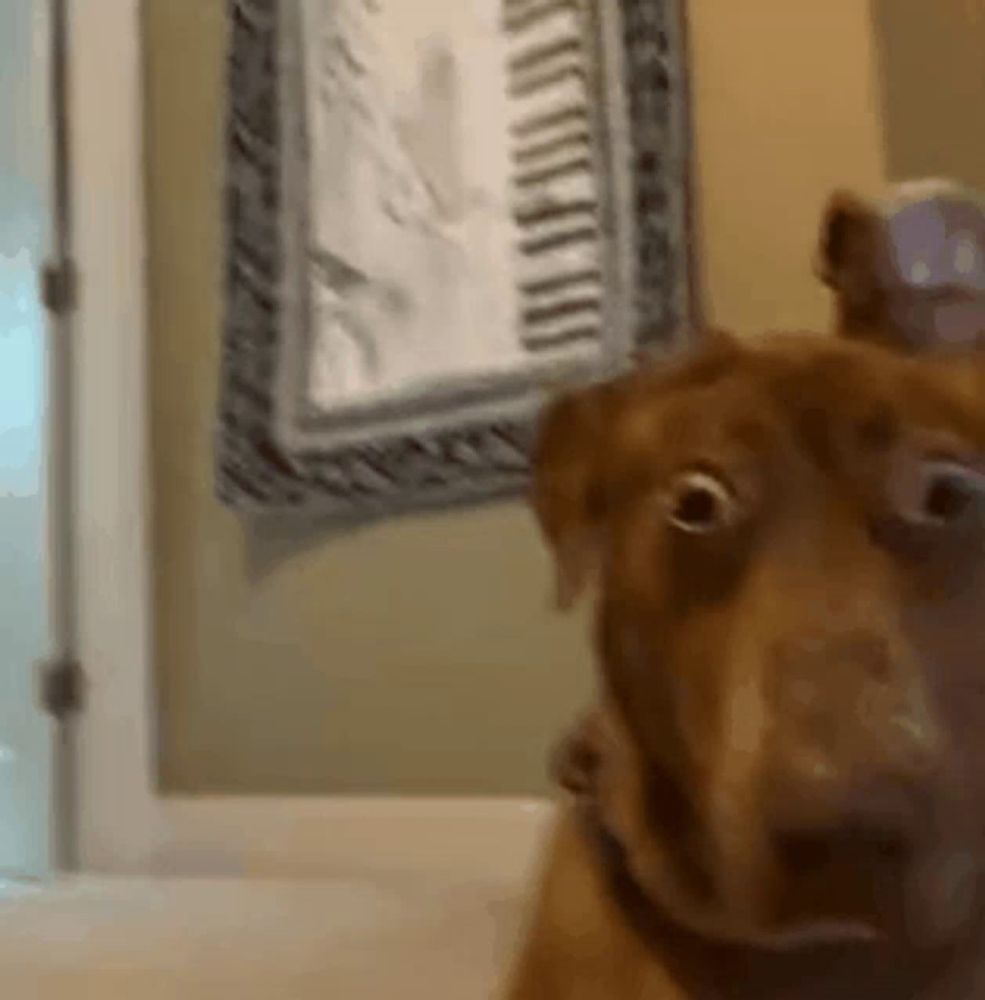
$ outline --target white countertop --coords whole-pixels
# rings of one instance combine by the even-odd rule
[[[238,1000],[384,1000],[391,997],[407,1000],[489,1000],[512,948],[522,911],[523,885],[508,880],[472,881],[457,877],[415,875],[323,879],[310,881],[210,879],[71,879],[39,890],[0,889],[0,991],[6,1000],[141,1000],[234,998]]]

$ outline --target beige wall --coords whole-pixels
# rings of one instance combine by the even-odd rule
[[[884,106],[888,174],[894,180],[916,176],[948,175],[985,189],[985,0],[873,0]]]
[[[864,192],[877,193],[883,182],[882,145],[872,39],[867,7],[863,0],[796,2],[785,0],[691,0],[688,4],[692,46],[692,78],[701,259],[708,321],[746,333],[767,327],[822,328],[827,325],[827,299],[810,268],[814,241],[823,201],[835,186],[846,185]]]
[[[519,792],[541,788],[545,747],[587,693],[589,672],[580,623],[547,614],[548,568],[525,510],[514,505],[430,518],[410,519],[339,537],[249,538],[235,518],[218,507],[211,496],[210,433],[216,374],[220,279],[220,105],[223,0],[146,0],[157,644],[164,786],[189,791],[338,791]],[[858,0],[793,3],[786,0],[695,0],[690,4],[696,141],[696,195],[706,301],[711,320],[749,332],[769,326],[824,326],[827,302],[809,272],[812,243],[822,199],[835,184],[877,191],[884,173],[875,54],[868,8]]]

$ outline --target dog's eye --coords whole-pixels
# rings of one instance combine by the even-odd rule
[[[909,520],[930,527],[949,525],[967,516],[985,493],[985,476],[957,462],[939,460],[926,463],[915,478],[910,497],[904,498],[903,513]]]
[[[730,488],[718,478],[705,472],[693,471],[682,474],[672,486],[667,497],[668,520],[678,530],[694,534],[707,534],[728,526],[734,519],[737,507],[736,500]]]

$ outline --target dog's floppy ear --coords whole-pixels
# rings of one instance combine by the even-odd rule
[[[814,264],[815,273],[836,295],[839,307],[841,332],[847,332],[846,328],[877,319],[883,301],[886,247],[886,233],[883,219],[876,206],[847,191],[837,191],[830,198],[824,210]]]
[[[610,481],[614,470],[613,461],[624,442],[625,417],[638,406],[649,407],[667,390],[726,367],[742,351],[737,340],[725,330],[709,329],[692,333],[695,349],[645,361],[642,357],[634,367],[616,378],[566,392],[544,409],[533,457],[532,503],[543,534],[554,555],[557,575],[557,603],[561,609],[571,608],[599,568],[611,498]]]
[[[571,391],[549,404],[542,417],[534,457],[533,504],[542,532],[553,553],[556,565],[558,606],[565,610],[574,604],[597,568],[604,514],[601,465],[614,403],[614,388],[610,383]]]

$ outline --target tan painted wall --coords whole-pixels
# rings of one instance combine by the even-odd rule
[[[709,321],[748,333],[767,327],[820,328],[827,326],[827,298],[811,272],[811,257],[822,205],[832,188],[843,185],[874,194],[883,184],[882,142],[870,20],[864,0],[825,0],[815,3],[784,0],[691,0],[692,67],[702,266]]]
[[[885,121],[888,174],[894,180],[917,176],[952,176],[985,190],[985,0],[874,0]]]
[[[579,622],[562,622],[547,614],[548,569],[527,515],[518,505],[399,522],[338,538],[248,541],[240,524],[211,499],[210,432],[216,373],[220,277],[220,102],[223,0],[146,0],[157,640],[164,786],[191,791],[523,791],[541,788],[545,746],[588,691],[588,666]],[[810,274],[810,254],[821,201],[836,183],[874,191],[883,181],[883,159],[872,35],[867,6],[857,0],[793,3],[788,0],[692,0],[691,19],[702,275],[711,320],[749,332],[768,326],[824,326],[827,302]]]

